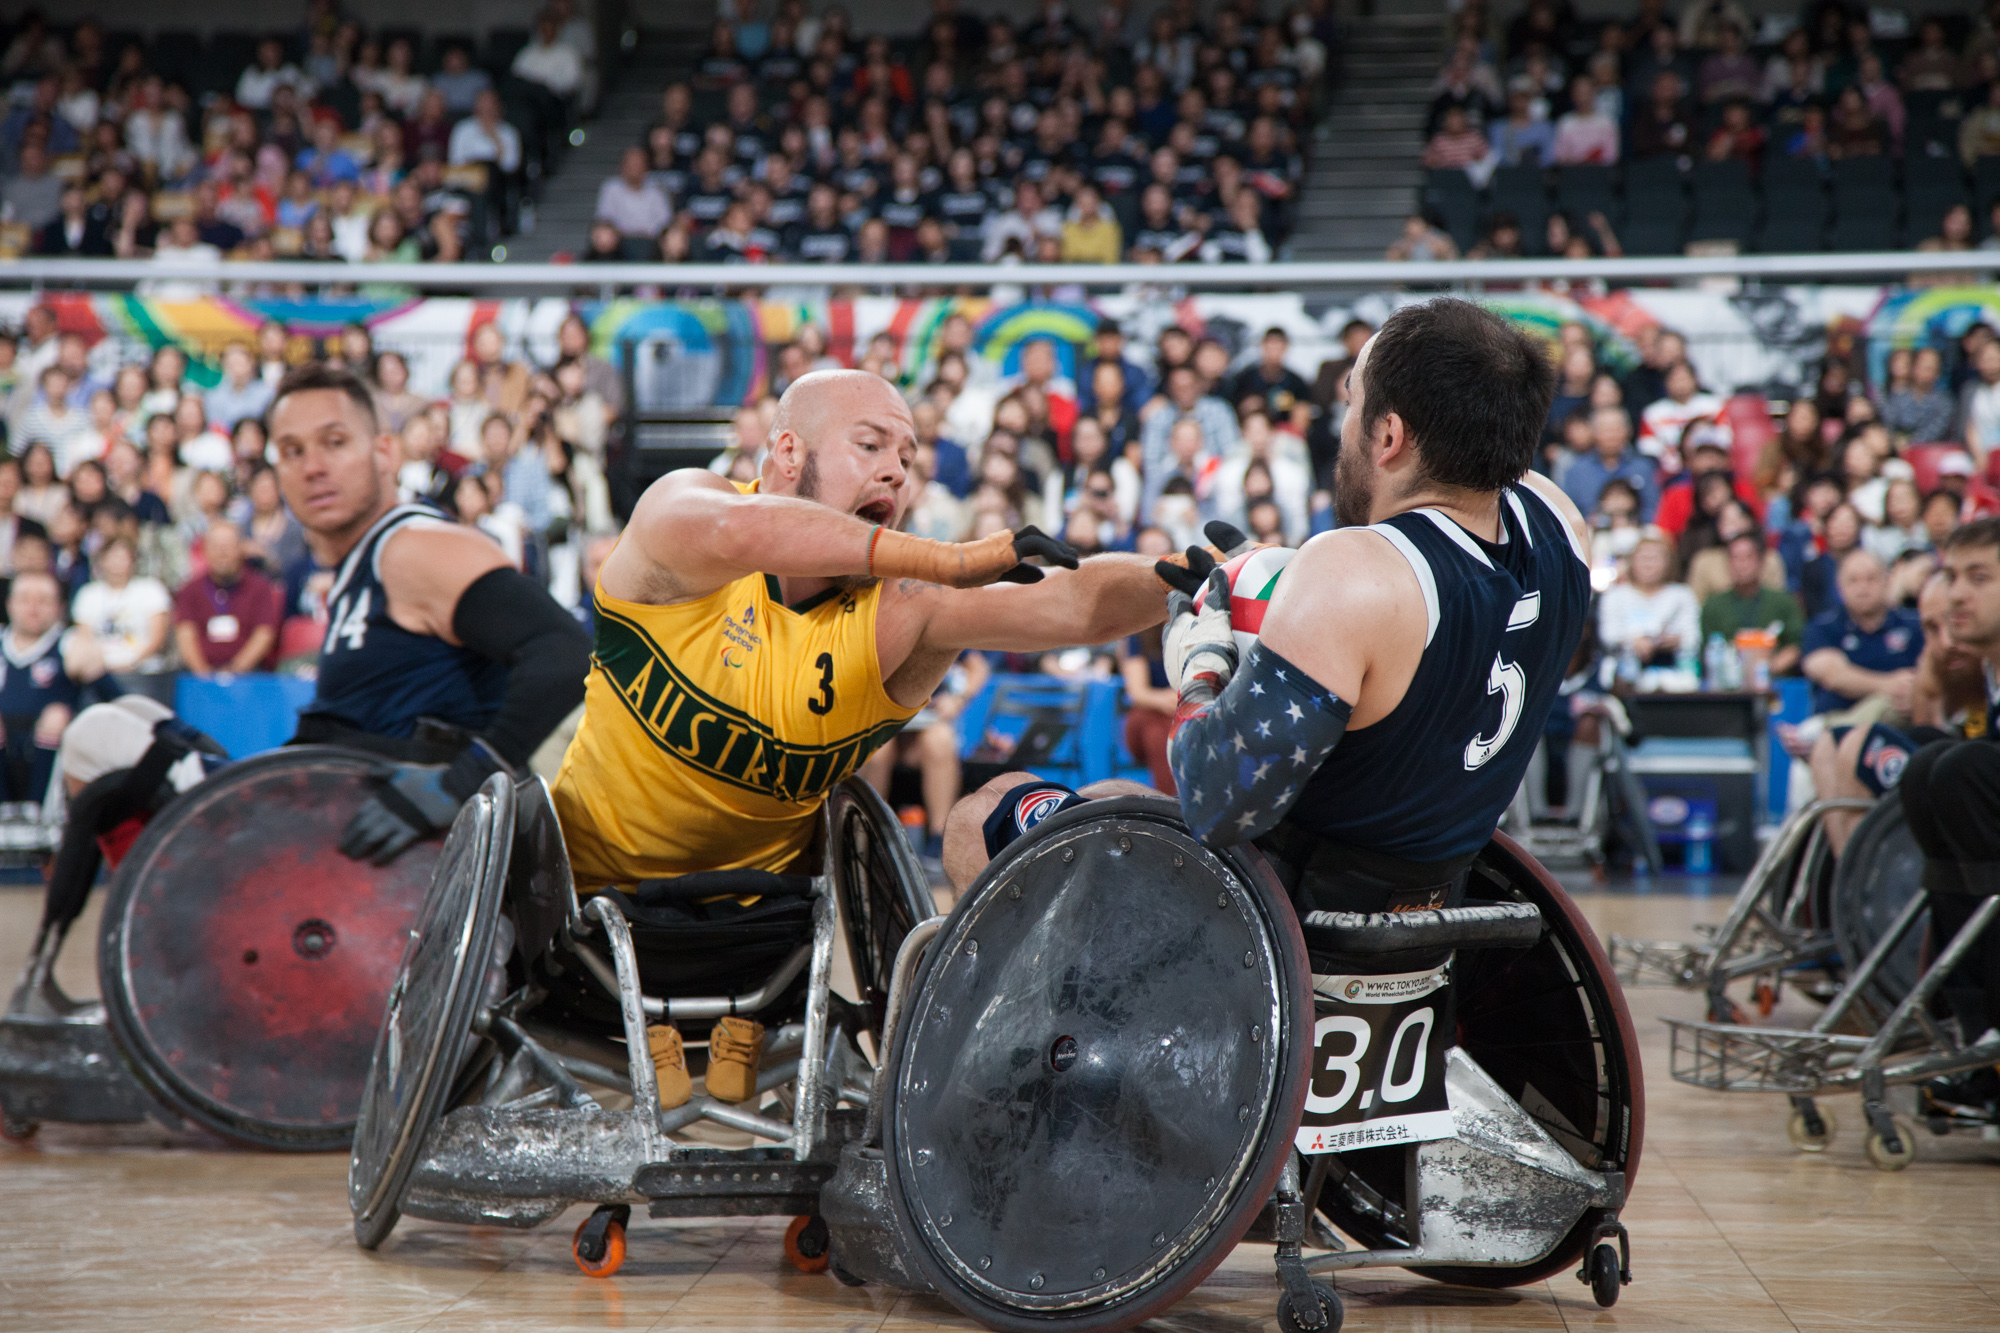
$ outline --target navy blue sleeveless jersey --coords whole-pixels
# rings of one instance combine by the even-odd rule
[[[379,519],[342,562],[327,597],[328,625],[319,660],[316,694],[305,715],[337,722],[367,734],[392,739],[409,739],[419,718],[429,717],[467,730],[479,730],[495,715],[507,682],[504,665],[433,636],[411,632],[393,621],[380,574],[381,549],[391,534],[411,525],[448,523],[436,510],[408,503],[394,507]]]
[[[0,715],[15,717],[37,716],[51,703],[60,703],[74,710],[79,702],[81,689],[66,673],[60,651],[65,629],[57,625],[32,643],[17,651],[11,634],[0,632]]]
[[[1287,821],[1336,842],[1420,862],[1439,862],[1471,854],[1487,842],[1522,779],[1589,615],[1589,569],[1573,530],[1548,500],[1526,485],[1503,491],[1500,543],[1486,543],[1434,509],[1416,509],[1372,526],[1407,559],[1423,591],[1429,629],[1424,652],[1404,698],[1387,716],[1364,729],[1349,731],[1302,791]]]

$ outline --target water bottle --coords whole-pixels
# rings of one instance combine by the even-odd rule
[[[1688,874],[1705,875],[1713,873],[1713,828],[1710,816],[1705,809],[1697,808],[1689,817],[1685,830],[1685,867]]]
[[[1722,682],[1724,669],[1723,660],[1725,645],[1721,633],[1711,633],[1706,640],[1703,653],[1703,674],[1705,687],[1712,692],[1724,689]]]

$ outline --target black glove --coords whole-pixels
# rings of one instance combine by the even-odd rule
[[[1155,573],[1168,587],[1190,598],[1194,597],[1208,580],[1209,575],[1217,566],[1217,561],[1206,547],[1190,546],[1182,557],[1162,559],[1155,564]]]
[[[1000,580],[1020,584],[1031,584],[1042,580],[1044,574],[1040,568],[1025,563],[1028,557],[1037,556],[1068,569],[1076,569],[1079,564],[1079,553],[1070,545],[1041,531],[1033,525],[1022,527],[1015,535],[1013,544],[1016,555],[1022,562],[1000,575]]]
[[[1204,526],[1204,534],[1215,549],[1221,552],[1224,559],[1230,559],[1253,547],[1255,543],[1240,530],[1222,520],[1212,520]]]
[[[448,766],[384,763],[374,775],[377,793],[361,806],[344,830],[338,849],[347,857],[385,867],[415,842],[449,829],[464,801],[475,792],[488,775],[505,767],[483,742],[474,741]]]

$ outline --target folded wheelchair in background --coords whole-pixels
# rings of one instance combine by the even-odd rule
[[[1816,1021],[1804,1030],[1749,1027],[1726,1022],[1665,1019],[1672,1029],[1671,1076],[1680,1082],[1721,1091],[1783,1092],[1790,1095],[1789,1137],[1802,1152],[1824,1152],[1834,1138],[1835,1120],[1817,1104],[1823,1094],[1858,1090],[1867,1127],[1864,1149],[1872,1164],[1885,1171],[1902,1170],[1916,1157],[1914,1126],[1891,1110],[1888,1088],[1977,1070],[2000,1062],[2000,1038],[1965,1034],[1933,1013],[1933,1005],[1951,972],[2000,916],[2000,898],[1985,898],[1953,939],[1924,963],[1930,896],[1922,889],[1923,857],[1907,825],[1900,799],[1880,800],[1857,827],[1834,875],[1830,900],[1834,941],[1848,965],[1841,988]],[[1987,1118],[1941,1113],[1928,1116],[1928,1128],[1938,1136],[1961,1130],[1993,1137],[1996,1132]]]

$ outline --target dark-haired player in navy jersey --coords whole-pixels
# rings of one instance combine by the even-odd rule
[[[426,835],[448,828],[459,807],[494,770],[521,771],[538,744],[581,702],[589,658],[589,635],[540,586],[511,567],[491,539],[424,506],[396,503],[396,439],[381,430],[367,383],[346,370],[308,364],[285,375],[266,414],[281,488],[318,561],[335,570],[314,698],[301,717],[294,743],[332,743],[383,756],[378,791],[344,830],[340,851],[383,864]],[[119,728],[106,728],[102,734],[116,743]],[[126,730],[145,723],[118,718]]]
[[[1239,662],[1220,570],[1211,575],[1209,609],[1198,615],[1183,602],[1168,628],[1168,667],[1181,700],[1169,754],[1189,826],[1215,846],[1254,841],[1270,856],[1300,910],[1374,911],[1449,904],[1521,782],[1545,716],[1586,623],[1590,594],[1582,515],[1556,487],[1528,470],[1554,389],[1543,352],[1504,320],[1465,301],[1441,300],[1399,310],[1365,346],[1354,367],[1335,488],[1340,529],[1311,540],[1290,563],[1274,590],[1256,645]],[[947,830],[946,864],[959,884],[1026,825],[1012,808],[1033,800],[1038,818],[1079,799],[1011,775],[967,800]]]
[[[345,832],[340,849],[350,856],[384,862],[420,838],[448,827],[460,806],[494,770],[521,770],[539,743],[581,702],[589,658],[589,636],[540,586],[511,567],[493,541],[424,507],[396,503],[394,437],[380,431],[367,385],[349,372],[313,365],[293,370],[278,384],[267,416],[281,489],[319,561],[335,569],[315,697],[301,718],[296,740],[334,742],[371,750],[397,762]]]

